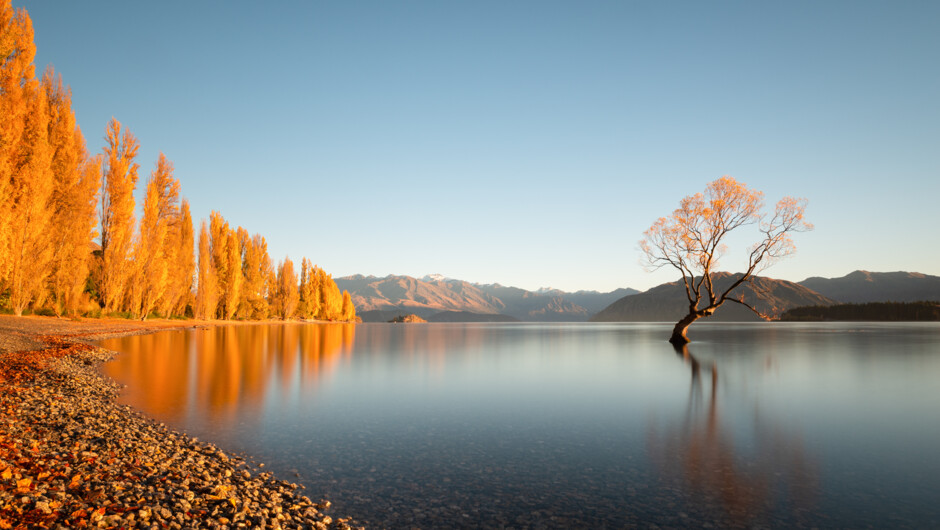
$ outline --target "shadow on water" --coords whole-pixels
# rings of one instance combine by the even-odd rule
[[[762,411],[756,401],[748,412],[724,415],[723,410],[730,400],[746,401],[748,397],[744,391],[737,392],[722,382],[718,362],[714,360],[702,362],[693,355],[688,345],[676,345],[676,355],[688,366],[691,375],[689,395],[685,412],[678,419],[661,431],[651,422],[648,437],[650,462],[666,486],[676,488],[687,501],[685,508],[695,521],[714,520],[723,526],[784,525],[807,523],[817,503],[820,488],[819,467],[804,448],[801,437]]]

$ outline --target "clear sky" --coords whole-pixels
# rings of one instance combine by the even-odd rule
[[[940,2],[697,2],[570,1],[456,2],[73,2],[13,0],[31,13],[36,34],[38,70],[51,63],[72,88],[74,109],[91,151],[101,151],[107,121],[114,115],[140,139],[141,189],[161,150],[172,160],[197,222],[218,209],[231,224],[265,235],[273,259],[309,257],[335,276],[439,273],[468,281],[536,288],[586,289],[645,288],[679,277],[673,271],[644,272],[637,243],[650,223],[674,210],[680,199],[726,173],[765,193],[770,205],[785,194],[806,197],[815,231],[796,235],[798,253],[765,274],[798,282],[810,276],[839,277],[854,270],[940,272]],[[721,269],[738,271],[744,260],[731,253]]]

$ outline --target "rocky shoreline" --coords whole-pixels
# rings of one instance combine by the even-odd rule
[[[118,385],[105,379],[95,368],[115,353],[60,335],[27,337],[47,343],[43,349],[10,351],[9,342],[0,353],[0,529],[13,528],[352,528],[352,521],[327,516],[328,501],[315,502],[303,494],[301,486],[278,479],[242,457],[231,456],[211,444],[180,434],[116,401]],[[98,336],[150,332],[155,328],[140,326],[116,331],[103,329],[84,330]],[[0,325],[0,333],[10,338],[9,328]],[[10,324],[6,317],[0,324]]]

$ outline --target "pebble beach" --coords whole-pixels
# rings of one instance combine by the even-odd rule
[[[193,327],[192,321],[133,322],[120,320],[76,321],[46,317],[22,317],[0,316],[0,528],[358,528],[354,521],[331,514],[330,503],[292,483],[264,471],[262,465],[244,456],[228,454],[214,445],[174,431],[131,408],[116,402],[119,386],[103,377],[95,367],[116,354],[88,342],[102,338],[148,332],[175,327]]]

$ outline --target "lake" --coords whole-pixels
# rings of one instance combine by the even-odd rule
[[[282,478],[305,485],[309,497],[331,499],[335,513],[377,527],[548,527],[701,526],[940,527],[940,325],[933,323],[695,323],[687,351],[677,352],[667,341],[672,324],[288,324],[225,325],[208,329],[170,331],[103,341],[101,346],[123,353],[102,367],[105,374],[127,386],[120,399],[176,429],[229,450],[253,456]]]

